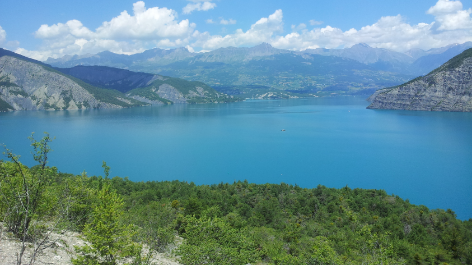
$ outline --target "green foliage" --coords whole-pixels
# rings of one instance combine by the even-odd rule
[[[56,172],[55,168],[46,167],[48,154],[51,150],[49,144],[52,140],[46,132],[46,136],[42,138],[39,142],[34,139],[32,134],[30,138],[34,151],[33,155],[34,159],[39,165],[31,169],[29,169],[20,163],[19,156],[15,155],[8,149],[3,153],[12,161],[8,163],[1,163],[1,187],[0,185],[1,192],[0,196],[2,203],[2,215],[9,230],[17,237],[25,241],[33,239],[36,235],[35,224],[54,209],[54,207],[57,202],[55,194],[49,187]]]
[[[389,195],[384,190],[369,190],[344,188],[340,189],[332,189],[321,186],[313,189],[306,189],[296,186],[284,184],[266,184],[258,185],[240,181],[232,184],[225,183],[197,186],[192,183],[173,181],[151,182],[134,182],[124,179],[116,178],[113,184],[120,194],[125,194],[126,207],[133,210],[129,215],[135,215],[136,209],[149,209],[147,205],[156,201],[161,203],[159,210],[174,217],[167,219],[175,223],[175,231],[186,240],[179,250],[180,255],[187,255],[183,264],[194,264],[192,259],[201,260],[204,256],[216,263],[231,259],[226,255],[233,255],[233,260],[239,260],[240,254],[226,240],[227,235],[219,232],[223,227],[239,233],[251,247],[245,249],[245,243],[238,247],[251,251],[253,259],[251,263],[258,261],[270,264],[319,264],[323,263],[344,264],[406,264],[416,262],[419,257],[423,263],[445,262],[453,264],[466,257],[468,252],[462,247],[472,240],[472,224],[466,229],[470,221],[463,222],[457,219],[452,211],[430,210],[423,206],[415,206],[397,196]],[[214,248],[221,249],[229,248],[220,253],[215,253]],[[203,231],[213,231],[206,234],[199,234]],[[144,220],[148,219],[148,215],[144,215]],[[216,238],[222,238],[222,242]]]
[[[90,245],[79,247],[75,247],[78,254],[77,258],[72,260],[73,264],[79,265],[84,264],[93,264],[114,265],[128,257],[137,257],[141,252],[142,246],[132,241],[132,238],[135,234],[133,225],[124,226],[120,223],[120,219],[123,214],[123,200],[112,190],[107,183],[97,194],[97,199],[94,206],[90,222],[86,224],[83,230],[84,238]]]
[[[254,251],[256,247],[254,240],[243,230],[235,229],[223,220],[218,218],[198,219],[192,215],[186,217],[182,217],[183,229],[185,232],[182,236],[187,239],[179,248],[178,253],[181,257],[181,261],[185,264],[229,264],[245,264],[254,262],[260,259],[260,251]]]
[[[341,260],[338,256],[334,249],[330,246],[330,242],[327,238],[322,236],[319,236],[314,239],[315,240],[311,260],[314,264],[324,264],[329,265],[334,264],[332,265],[340,264],[343,262]]]
[[[0,217],[6,227],[7,231],[11,232],[20,242],[19,248],[16,254],[17,260],[17,264],[23,264],[23,258],[30,242],[33,246],[30,251],[30,259],[29,264],[33,264],[36,255],[42,251],[48,241],[50,232],[61,227],[62,222],[70,205],[68,200],[69,196],[68,191],[61,188],[53,183],[60,177],[56,168],[47,167],[48,159],[48,155],[51,150],[49,145],[52,140],[46,132],[46,135],[39,141],[35,140],[32,134],[30,138],[34,152],[32,152],[34,159],[39,164],[31,169],[23,165],[19,160],[19,156],[13,154],[11,150],[5,148],[4,154],[12,161],[8,162],[0,161]]]
[[[174,223],[178,209],[171,207],[167,204],[163,204],[156,202],[152,202],[143,207],[135,207],[129,210],[126,219],[130,224],[134,224],[140,228],[136,237],[138,241],[145,243],[151,249],[161,252],[165,252],[169,244],[173,243],[177,232],[174,229]]]

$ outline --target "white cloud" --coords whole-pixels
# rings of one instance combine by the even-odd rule
[[[445,0],[438,0],[436,4],[426,12],[435,16],[435,21],[431,23],[408,24],[401,15],[381,17],[377,22],[358,29],[352,29],[345,31],[328,25],[322,28],[318,28],[308,31],[305,24],[293,25],[291,33],[282,36],[283,18],[282,10],[278,10],[268,18],[262,18],[245,32],[239,28],[235,33],[224,36],[212,36],[208,32],[202,33],[195,31],[193,37],[198,40],[191,45],[195,47],[201,47],[205,49],[212,49],[230,46],[247,46],[267,42],[278,48],[294,50],[302,50],[321,47],[326,48],[349,47],[358,43],[366,43],[373,47],[386,48],[402,52],[414,48],[428,49],[442,47],[454,43],[463,43],[472,40],[472,9],[464,10],[461,1]],[[321,25],[322,21],[311,20],[310,25]]]
[[[6,39],[6,32],[0,25],[0,46]]]
[[[322,28],[317,28],[310,31],[305,31],[300,34],[296,32],[283,36],[279,36],[272,41],[272,45],[278,48],[301,50],[309,48],[316,48],[320,47],[329,48],[336,48],[340,46],[344,46],[349,47],[358,43],[366,43],[374,47],[378,47],[387,48],[395,50],[406,50],[423,44],[418,42],[430,41],[428,34],[431,26],[427,24],[420,24],[412,26],[404,22],[402,16],[395,16],[383,17],[378,21],[372,25],[363,27],[359,30],[353,29],[344,32],[340,29],[329,26]]]
[[[439,0],[436,5],[430,8],[427,13],[435,16],[435,19],[439,24],[438,30],[449,30],[468,29],[472,28],[472,19],[471,17],[472,9],[463,10],[463,4],[459,1]]]
[[[432,15],[438,14],[442,14],[453,13],[462,10],[463,6],[461,2],[460,1],[440,0],[436,3],[436,5],[430,8],[427,12],[429,14],[434,14]]]
[[[60,23],[51,26],[43,25],[36,31],[35,36],[42,39],[52,39],[63,38],[69,36],[76,38],[83,38],[87,40],[96,39],[105,39],[124,40],[128,39],[137,40],[144,40],[170,38],[181,38],[187,36],[193,31],[196,26],[194,23],[190,23],[188,19],[183,20],[179,22],[176,20],[177,14],[174,10],[156,7],[146,9],[144,2],[140,1],[133,4],[133,15],[129,15],[127,11],[123,11],[120,15],[108,21],[103,22],[94,32],[83,26],[81,22],[77,20],[71,20],[64,24]]]
[[[306,24],[302,23],[298,25],[299,26],[293,25],[291,26],[292,32],[298,32],[298,31],[306,29]]]
[[[189,52],[194,53],[195,52],[193,48],[191,46],[187,45],[186,47]]]
[[[464,10],[461,1],[440,0],[426,12],[435,16],[435,22],[429,23],[420,23],[413,25],[406,22],[401,15],[381,17],[375,24],[365,26],[360,29],[352,29],[345,31],[335,27],[327,26],[323,28],[317,28],[310,31],[304,30],[299,34],[296,26],[292,27],[293,32],[284,36],[276,36],[269,41],[274,47],[295,50],[301,50],[320,47],[327,48],[336,48],[341,46],[348,47],[358,43],[366,43],[373,47],[393,49],[392,50],[403,52],[413,48],[420,48],[425,50],[433,48],[442,47],[454,43],[463,43],[468,41],[472,41],[472,33],[471,10]]]
[[[30,54],[36,59],[43,60],[50,56],[55,57],[60,57],[64,55],[71,54],[98,53],[105,50],[109,50],[113,52],[126,54],[139,52],[146,50],[143,48],[152,44],[171,45],[167,47],[173,47],[188,44],[188,38],[193,33],[196,23],[190,23],[188,19],[178,21],[176,12],[171,9],[155,7],[150,8],[146,8],[144,1],[139,1],[133,4],[133,13],[131,16],[126,10],[109,21],[102,22],[104,23],[94,31],[90,30],[77,20],[70,20],[63,24],[59,23],[52,25],[42,25],[35,33],[35,37],[39,38],[43,40],[43,45],[38,51],[32,52],[22,49],[18,49],[23,55]]]
[[[323,24],[323,21],[310,20],[309,23],[310,21],[310,25],[315,26],[315,25],[319,25]]]
[[[214,24],[215,22],[211,19],[207,19],[206,22],[208,24]]]
[[[105,22],[95,31],[100,38],[123,39],[145,39],[168,38],[182,37],[192,32],[196,25],[194,23],[190,23],[188,19],[178,22],[176,21],[177,15],[175,11],[165,8],[154,7],[146,10],[144,2],[140,1],[133,4],[134,16],[130,16],[127,11],[123,11],[119,16],[114,18],[110,22]]]
[[[227,25],[232,24],[236,24],[236,20],[230,19],[229,20],[221,19],[220,22],[220,24]]]
[[[70,35],[80,38],[84,37],[87,38],[92,38],[94,33],[87,28],[83,26],[81,22],[77,20],[71,20],[64,24],[60,23],[49,26],[45,24],[41,25],[39,29],[35,33],[35,37],[43,39],[51,39],[58,38]]]
[[[216,7],[216,4],[208,1],[204,1],[206,2],[200,2],[190,3],[188,4],[182,9],[184,14],[189,14],[196,10],[199,11],[207,11]]]
[[[265,42],[269,42],[275,33],[281,33],[283,30],[283,20],[282,22],[283,15],[282,10],[278,9],[273,14],[266,18],[262,18],[252,25],[250,29],[245,32],[241,29],[237,29],[235,33],[223,36],[217,35],[212,36],[208,32],[200,33],[199,31],[195,31],[192,36],[197,40],[191,45],[194,47],[202,47],[200,48],[211,50],[222,47],[249,45],[256,45]]]
[[[358,43],[366,43],[373,47],[386,48],[398,51],[404,51],[414,48],[426,49],[441,47],[454,43],[461,43],[472,40],[472,9],[464,10],[461,2],[452,0],[438,0],[436,4],[425,12],[434,16],[434,23],[409,24],[401,15],[382,17],[374,23],[358,29],[353,28],[345,31],[333,26],[318,27],[308,30],[306,24],[292,25],[289,33],[283,33],[283,10],[277,10],[269,16],[259,19],[248,29],[238,29],[230,34],[214,35],[196,30],[196,25],[187,19],[178,21],[175,10],[156,7],[146,8],[144,2],[140,1],[133,4],[133,13],[123,12],[109,21],[103,22],[101,26],[94,30],[89,30],[78,19],[52,25],[43,25],[35,32],[35,36],[43,40],[41,47],[35,51],[28,51],[19,47],[16,51],[24,55],[41,60],[51,57],[55,58],[71,54],[97,53],[106,50],[118,53],[129,54],[139,52],[155,47],[164,48],[185,47],[200,51],[207,51],[223,47],[253,46],[264,42],[271,43],[274,47],[293,50],[302,50],[321,47],[328,48],[349,47]],[[209,1],[193,0],[190,5],[197,4],[197,8],[192,10],[205,10],[205,3],[214,4]],[[207,18],[206,23],[233,24],[237,22],[232,19],[227,20],[220,18],[218,22]],[[6,32],[0,26],[0,43],[6,40]],[[319,21],[309,20],[310,26],[323,24]]]

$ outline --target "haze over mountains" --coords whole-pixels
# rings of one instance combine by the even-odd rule
[[[217,92],[206,84],[199,82],[192,82],[176,78],[144,73],[139,73],[121,69],[99,66],[81,66],[70,68],[59,68],[55,69],[43,63],[0,48],[0,111],[23,110],[67,110],[97,108],[118,108],[139,106],[153,104],[230,102],[236,100],[224,94]]]
[[[277,49],[266,43],[251,47],[236,48],[232,47],[218,49],[205,53],[193,53],[184,48],[165,50],[156,48],[139,54],[127,55],[104,52],[93,55],[75,56],[67,56],[57,59],[49,58],[46,63],[58,67],[71,67],[79,65],[97,65],[106,66],[177,77],[189,80],[204,82],[218,90],[237,95],[247,93],[249,86],[256,86],[262,89],[284,91],[288,94],[308,93],[329,94],[333,93],[350,94],[370,94],[378,89],[398,85],[420,75],[424,75],[441,65],[454,56],[466,49],[472,47],[472,41],[462,44],[452,45],[442,48],[425,51],[417,49],[402,53],[380,48],[374,48],[362,43],[343,49],[309,49],[301,52]]]
[[[246,98],[287,98],[338,94],[351,95],[369,95],[380,89],[397,86],[423,73],[427,73],[468,47],[472,47],[472,41],[459,45],[453,45],[428,51],[412,50],[404,54],[384,49],[370,47],[365,44],[358,44],[346,49],[313,49],[300,52],[277,49],[265,43],[252,47],[236,48],[232,47],[219,49],[205,53],[192,53],[184,48],[170,50],[154,49],[132,55],[124,55],[107,52],[86,56],[70,56],[57,59],[50,59],[46,62],[59,68],[53,69],[47,64],[1,49],[0,54],[2,68],[0,75],[2,109],[70,109],[93,108],[126,107],[149,104],[229,102]],[[443,107],[452,110],[456,109]]]
[[[402,53],[382,48],[373,48],[366,44],[361,43],[345,49],[327,49],[323,48],[309,49],[299,52],[273,48],[270,44],[265,43],[249,48],[245,47],[241,48],[230,47],[217,49],[213,51],[205,53],[194,53],[190,52],[185,48],[179,48],[167,50],[156,48],[132,55],[117,54],[107,51],[96,54],[78,55],[68,55],[57,59],[49,58],[44,62],[56,67],[72,67],[78,65],[101,65],[122,68],[145,68],[153,66],[162,66],[185,60],[190,58],[194,58],[193,62],[219,62],[226,63],[247,62],[253,60],[259,60],[265,57],[283,54],[290,54],[300,56],[305,56],[308,54],[351,59],[368,65],[378,63],[392,66],[389,70],[396,70],[395,65],[410,65],[415,67],[399,68],[397,70],[405,73],[420,74],[424,74],[438,67],[451,58],[465,50],[472,47],[472,42],[467,42],[462,44],[453,44],[445,47],[432,49],[427,51],[419,49],[415,49]]]

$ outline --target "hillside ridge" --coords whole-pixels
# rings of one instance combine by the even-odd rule
[[[366,108],[371,109],[386,109],[409,110],[444,111],[472,112],[472,47],[451,59],[443,65],[424,76],[416,78],[408,82],[398,86],[381,89],[374,93],[369,99],[372,103]]]

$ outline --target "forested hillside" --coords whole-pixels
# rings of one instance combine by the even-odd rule
[[[52,139],[47,136],[38,141],[31,137],[37,166],[29,168],[21,164],[18,157],[6,148],[6,159],[0,162],[0,215],[5,233],[25,243],[24,252],[36,249],[27,247],[29,243],[48,242],[47,235],[48,231],[74,230],[82,233],[89,245],[77,248],[73,264],[114,264],[119,261],[131,261],[135,264],[149,264],[149,256],[142,251],[143,244],[158,252],[169,251],[170,246],[183,264],[441,264],[472,264],[472,218],[467,221],[458,220],[452,210],[431,210],[424,206],[416,206],[397,196],[388,194],[382,190],[353,189],[348,187],[337,189],[322,186],[307,188],[286,184],[255,184],[244,181],[206,185],[176,181],[133,182],[126,178],[109,177],[110,168],[103,162],[104,176],[88,176],[85,172],[78,176],[59,172],[57,168],[46,165]],[[176,235],[184,239],[180,245],[176,243]]]

